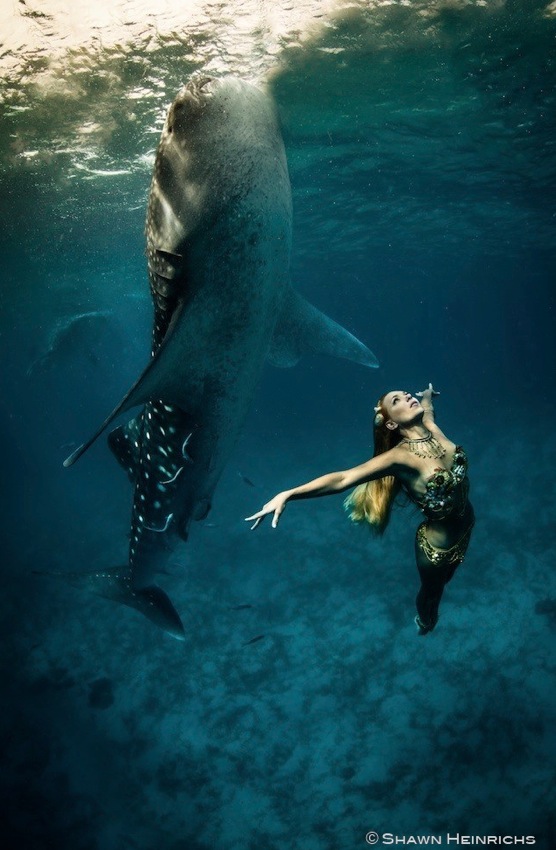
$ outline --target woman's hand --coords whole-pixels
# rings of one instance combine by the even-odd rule
[[[434,390],[432,383],[430,383],[427,389],[423,391],[415,393],[416,396],[421,398],[426,399],[432,402],[432,397],[440,394],[439,392]]]
[[[278,494],[265,504],[261,510],[249,517],[245,518],[245,521],[250,521],[255,520],[254,524],[250,527],[253,531],[263,520],[266,515],[273,513],[272,526],[274,528],[278,525],[279,518],[283,511],[289,494],[282,492]]]

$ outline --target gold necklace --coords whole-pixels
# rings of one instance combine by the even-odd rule
[[[435,439],[430,431],[427,437],[416,439],[403,438],[400,442],[406,445],[409,451],[422,458],[431,458],[440,459],[444,457],[446,453],[446,449]]]

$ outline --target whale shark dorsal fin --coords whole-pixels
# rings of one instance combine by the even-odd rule
[[[304,353],[321,353],[348,359],[371,368],[379,367],[378,361],[374,354],[360,341],[348,331],[309,303],[300,295],[290,288],[285,296],[282,309],[277,321],[268,355],[269,360],[274,366],[287,367],[295,365]]]

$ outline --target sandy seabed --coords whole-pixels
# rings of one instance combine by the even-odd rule
[[[66,512],[67,538],[40,533],[18,543],[19,565],[10,563],[3,613],[8,632],[4,642],[3,783],[7,835],[22,848],[135,848],[256,850],[348,850],[364,846],[367,831],[405,836],[487,835],[536,836],[536,847],[553,847],[556,734],[554,730],[556,595],[554,576],[553,445],[541,435],[526,448],[518,431],[499,444],[471,453],[472,497],[478,519],[468,556],[445,593],[437,630],[419,638],[413,622],[417,575],[412,559],[413,533],[420,516],[410,508],[398,509],[383,540],[349,524],[336,497],[291,504],[274,532],[268,525],[251,534],[242,519],[278,490],[326,471],[308,438],[254,455],[246,438],[223,477],[212,513],[175,555],[175,571],[163,581],[187,628],[186,643],[173,641],[135,613],[30,572],[56,549],[58,564],[86,569],[122,562],[126,529],[126,488],[79,527]],[[470,448],[479,438],[471,433],[462,436]]]

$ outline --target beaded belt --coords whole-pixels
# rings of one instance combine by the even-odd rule
[[[416,537],[418,545],[429,561],[436,566],[450,565],[458,561],[462,562],[465,556],[474,523],[473,521],[459,540],[450,548],[444,549],[433,546],[427,538],[425,528],[426,530],[427,520],[419,525]]]

